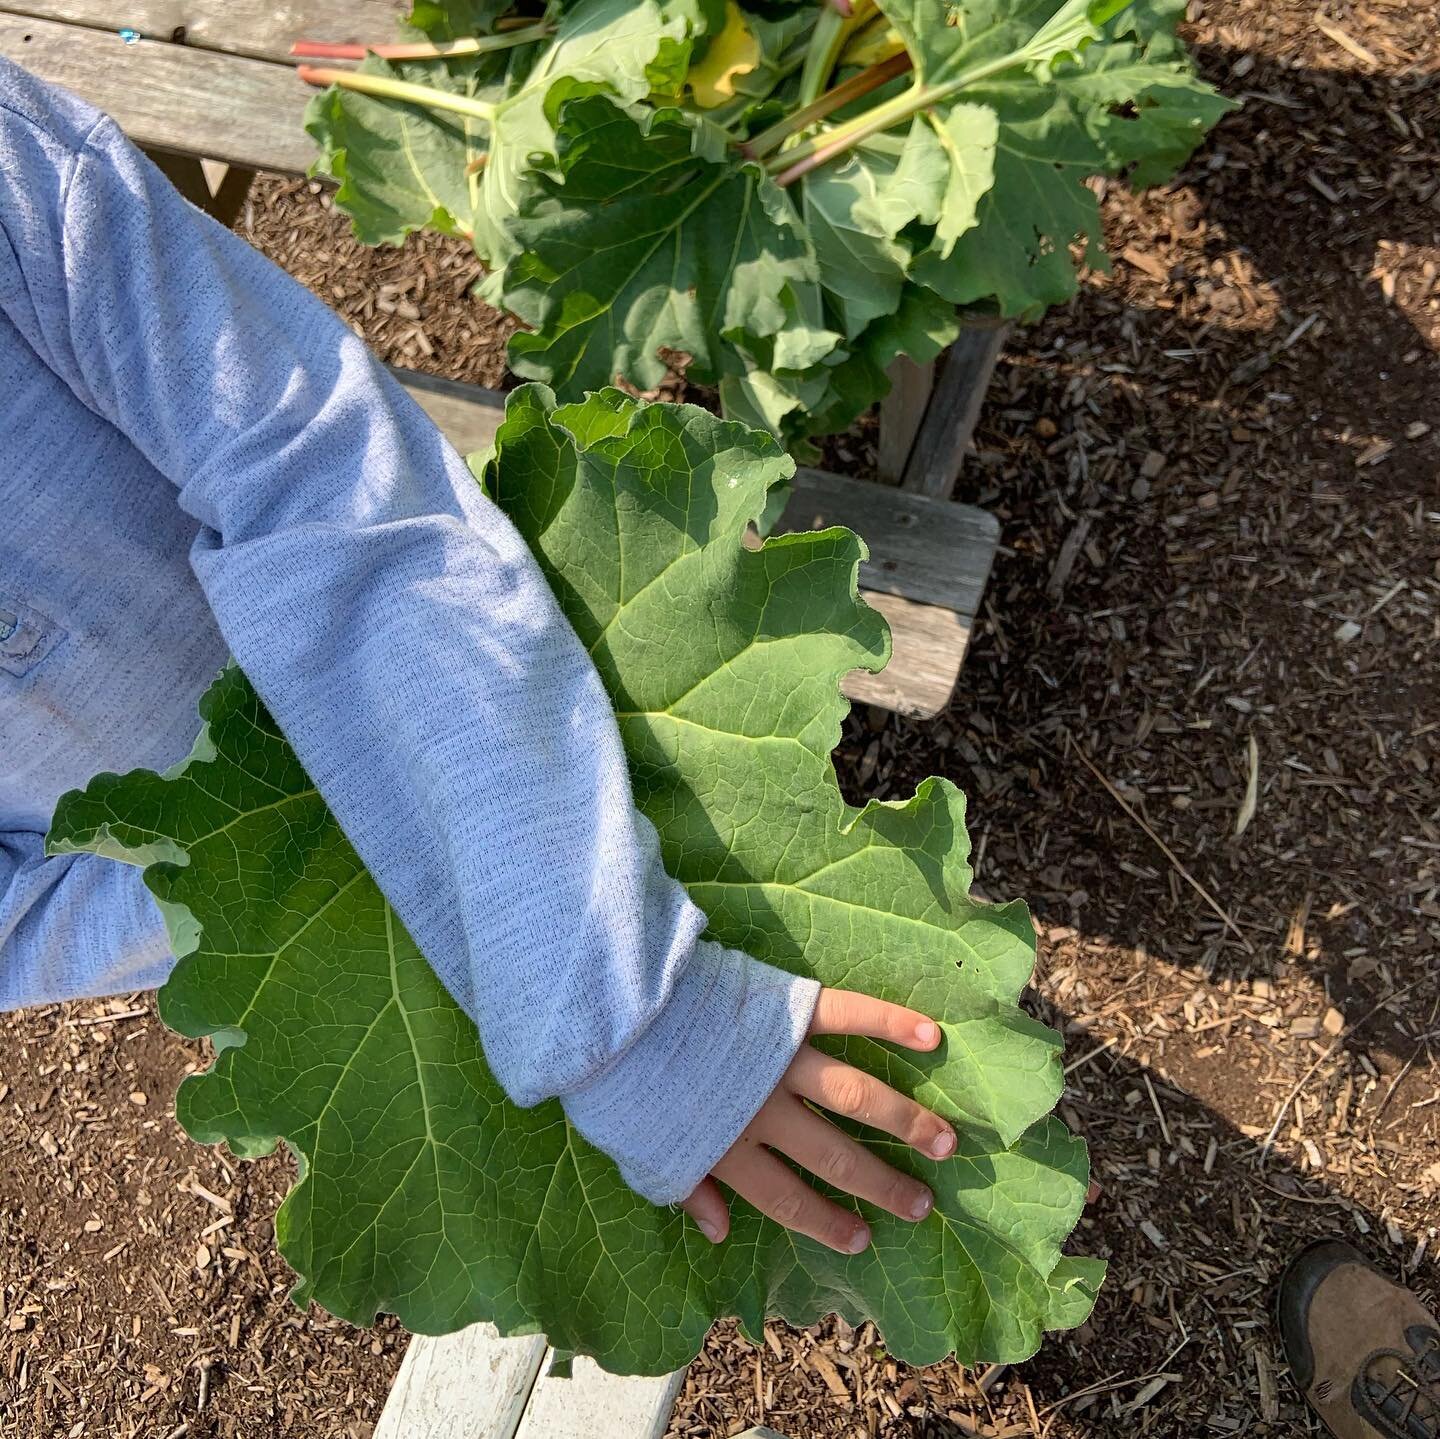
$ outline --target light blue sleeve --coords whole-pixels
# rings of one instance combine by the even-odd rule
[[[186,204],[107,119],[62,164],[39,135],[19,223],[28,294],[11,312],[38,352],[84,402],[127,434],[203,527],[191,562],[227,642],[382,888],[453,996],[476,1021],[489,1065],[518,1104],[559,1096],[582,1134],[615,1158],[628,1182],[657,1203],[682,1199],[728,1148],[778,1081],[807,1031],[817,986],[701,939],[706,919],[662,868],[655,830],[634,808],[619,732],[599,678],[516,530],[480,493],[459,456],[337,316],[241,241]]]
[[[0,1011],[51,1001],[102,996],[154,988],[164,982],[174,964],[161,914],[145,887],[140,869],[89,854],[45,857],[42,834],[0,832]]]

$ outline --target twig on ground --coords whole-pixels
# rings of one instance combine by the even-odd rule
[[[1370,1121],[1370,1129],[1372,1133],[1378,1126],[1380,1119],[1394,1094],[1415,1064],[1422,1050],[1418,1047],[1392,1081]]]
[[[1253,946],[1234,920],[1202,884],[1197,881],[1169,847],[1119,792],[1111,782],[1092,762],[1068,730],[1066,734],[1067,743],[1132,821],[1138,825],[1166,857],[1179,875],[1195,891],[1234,934],[1248,953],[1254,954]]]
[[[1090,1394],[1104,1393],[1134,1385],[1143,1385],[1167,1373],[1171,1362],[1190,1341],[1191,1335],[1182,1328],[1182,1339],[1169,1353],[1159,1366],[1147,1373],[1122,1379],[1113,1374],[1106,1379],[1069,1394],[1040,1410],[1040,1417],[1045,1417],[1077,1399]]]
[[[1161,1133],[1167,1146],[1172,1146],[1173,1142],[1169,1127],[1148,1073],[1142,1070],[1142,1079],[1153,1109],[1159,1122]]]
[[[1068,1076],[1106,1052],[1120,1042],[1122,1037],[1117,1035],[1092,1049],[1076,1060],[1065,1066],[1063,1075]]]

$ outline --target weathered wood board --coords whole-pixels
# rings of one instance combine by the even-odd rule
[[[882,481],[891,485],[901,480],[917,434],[927,412],[934,383],[936,363],[918,364],[902,355],[893,362],[886,373],[892,387],[880,401],[876,467]]]
[[[965,323],[953,345],[943,358],[927,409],[905,463],[902,486],[907,492],[948,499],[952,493],[1009,327],[1004,322],[979,320]]]
[[[549,1372],[555,1355],[541,1335],[502,1339],[490,1324],[477,1324],[450,1336],[412,1336],[372,1439],[613,1439],[663,1439],[685,1371],[658,1377],[631,1377],[608,1374],[588,1358],[575,1357],[568,1379]]]
[[[574,1357],[569,1379],[549,1374],[549,1355],[526,1407],[514,1439],[601,1439],[601,1435],[627,1439],[663,1439],[684,1377],[684,1369],[661,1377],[617,1376],[600,1369],[590,1358]]]
[[[312,92],[289,65],[152,40],[125,43],[114,30],[100,31],[0,10],[0,52],[44,79],[68,89],[111,115],[134,141],[145,147],[196,155],[249,168],[304,173],[315,158],[315,145],[303,128],[304,109]]]
[[[122,25],[152,40],[169,41],[182,34],[184,45],[248,56],[284,58],[294,40],[302,38],[348,43],[393,40],[409,7],[405,0],[290,0],[286,3],[263,0],[138,0],[118,5],[111,0],[27,0],[13,8],[33,16],[113,33]]]
[[[540,1334],[503,1340],[490,1325],[477,1324],[447,1336],[415,1336],[411,1339],[372,1439],[513,1439],[549,1348]]]

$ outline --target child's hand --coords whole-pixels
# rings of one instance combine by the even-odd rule
[[[933,1196],[923,1184],[899,1172],[809,1108],[804,1100],[901,1138],[931,1160],[953,1155],[957,1141],[950,1125],[879,1080],[807,1045],[801,1047],[779,1084],[734,1145],[682,1205],[710,1241],[719,1243],[728,1233],[729,1215],[717,1178],[782,1226],[809,1236],[842,1253],[860,1253],[870,1242],[870,1231],[861,1219],[815,1192],[769,1150],[781,1152],[823,1180],[905,1219],[922,1220],[932,1208]],[[819,996],[809,1034],[864,1035],[920,1051],[934,1050],[941,1038],[937,1024],[919,1013],[851,991],[824,988]]]

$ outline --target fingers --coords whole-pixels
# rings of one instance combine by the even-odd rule
[[[728,1206],[714,1179],[705,1178],[683,1203],[679,1207],[692,1218],[700,1230],[711,1243],[718,1244],[727,1237],[729,1228]]]
[[[916,1221],[926,1218],[933,1205],[933,1197],[927,1186],[897,1170],[788,1094],[783,1103],[768,1107],[755,1130],[758,1139],[791,1157],[808,1171],[834,1186],[880,1207],[902,1219]]]
[[[777,1158],[758,1144],[742,1143],[733,1147],[715,1167],[714,1174],[754,1207],[785,1228],[810,1237],[841,1254],[858,1254],[870,1244],[869,1228],[858,1217],[818,1194]]]
[[[944,1159],[956,1149],[955,1133],[945,1121],[870,1075],[808,1046],[802,1046],[784,1078],[790,1090],[830,1111],[879,1129],[913,1146],[929,1158]]]
[[[898,1044],[913,1050],[926,1051],[934,1049],[940,1041],[940,1030],[933,1020],[918,1012],[853,991],[825,988],[819,995],[809,1031],[812,1036],[826,1034],[861,1035]]]

